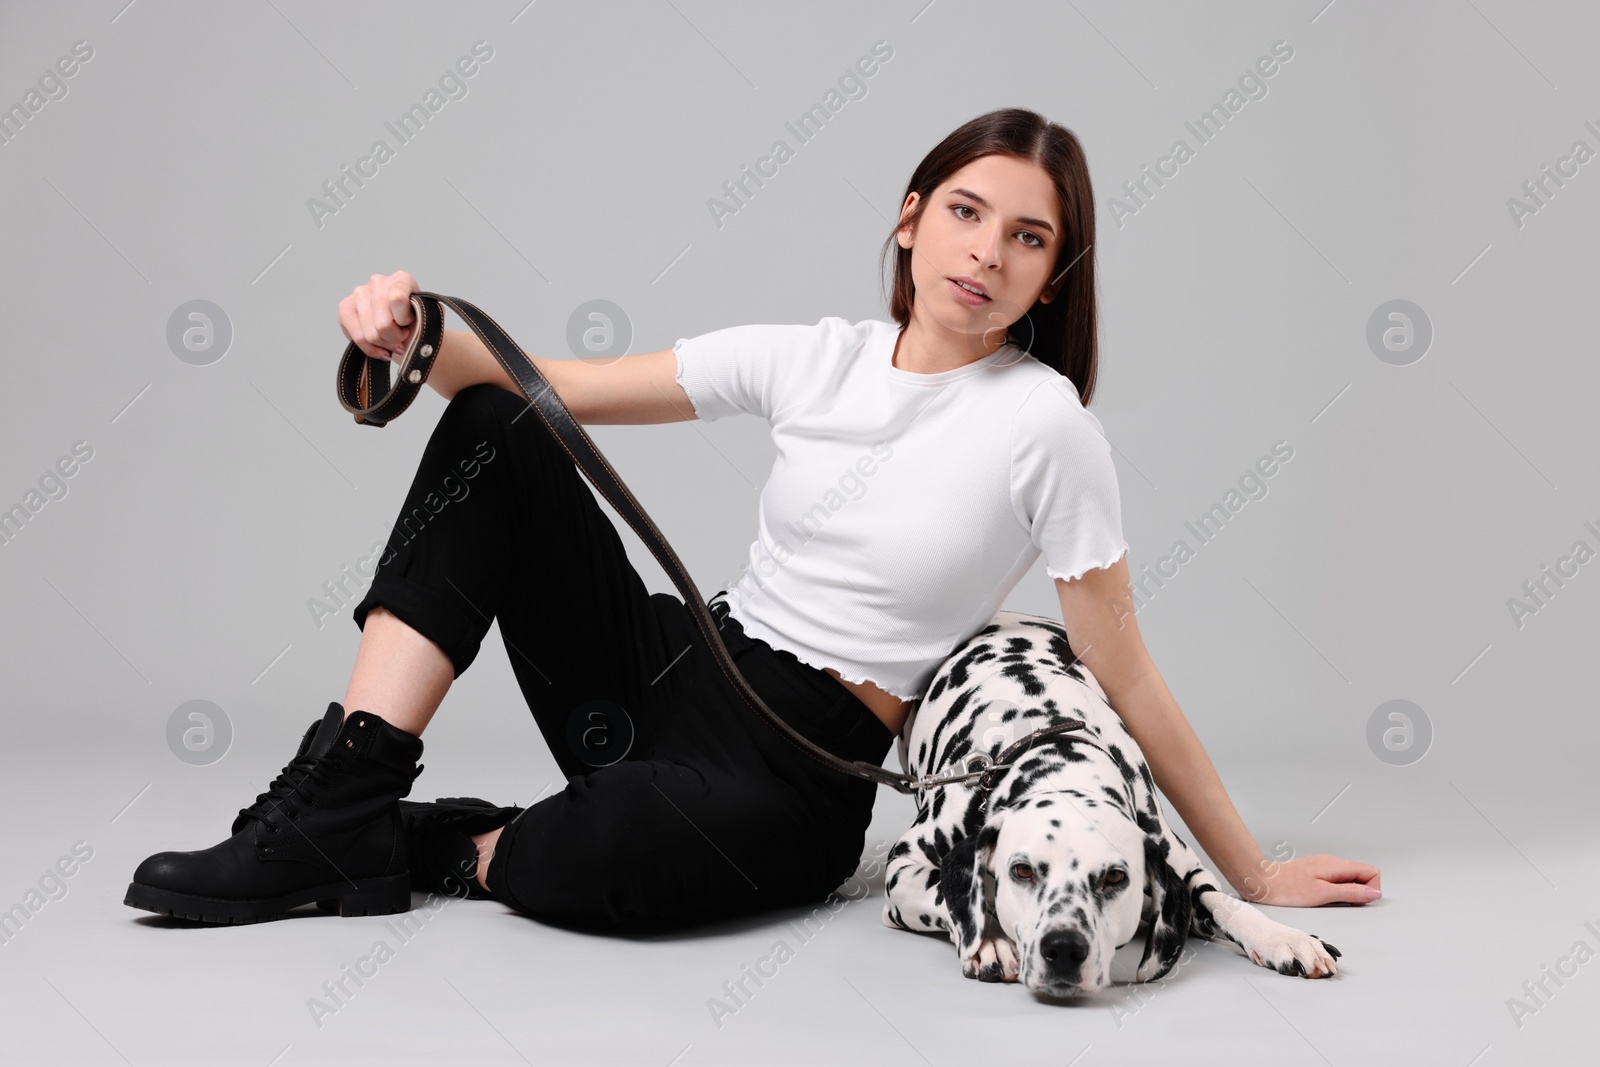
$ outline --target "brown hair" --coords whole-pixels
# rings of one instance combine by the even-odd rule
[[[979,115],[950,133],[924,157],[911,176],[900,204],[915,190],[920,199],[904,223],[897,221],[880,252],[880,267],[891,246],[896,250],[893,289],[889,301],[890,314],[903,330],[910,322],[914,291],[910,266],[912,251],[896,244],[898,229],[917,223],[937,187],[960,169],[982,156],[1001,154],[1040,165],[1049,176],[1057,192],[1064,229],[1047,286],[1065,271],[1067,275],[1054,299],[1048,303],[1037,301],[1007,333],[1010,340],[1076,384],[1082,405],[1088,406],[1094,391],[1097,369],[1097,309],[1095,282],[1093,194],[1085,156],[1077,137],[1069,130],[1026,108],[1005,108]]]

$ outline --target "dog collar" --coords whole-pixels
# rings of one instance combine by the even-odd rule
[[[977,779],[976,788],[986,805],[988,795],[998,781],[1002,772],[1014,766],[1014,760],[1023,755],[1042,739],[1082,730],[1086,724],[1080,719],[1069,719],[1032,732],[1003,749],[995,759],[984,753],[972,753],[963,762],[964,770],[940,776],[926,775],[913,782],[916,791],[921,792],[943,785]],[[1085,733],[1062,738],[1094,744]]]

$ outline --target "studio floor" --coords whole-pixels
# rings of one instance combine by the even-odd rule
[[[1229,782],[1248,824],[1263,839],[1299,839],[1382,867],[1385,898],[1370,906],[1268,910],[1277,918],[1333,941],[1344,953],[1337,978],[1293,979],[1253,966],[1231,946],[1190,940],[1190,958],[1162,982],[1129,985],[1141,938],[1118,953],[1115,988],[1073,1003],[1050,1002],[1016,987],[963,979],[950,943],[881,926],[882,866],[871,863],[911,821],[911,799],[882,790],[857,879],[844,883],[828,908],[795,909],[669,937],[626,938],[581,934],[546,926],[493,903],[415,895],[407,915],[344,919],[306,907],[287,920],[237,928],[183,923],[124,907],[121,897],[134,866],[153,850],[209,846],[275,771],[271,752],[240,753],[229,772],[145,781],[111,751],[48,771],[10,759],[0,789],[13,816],[0,869],[5,906],[21,903],[64,855],[75,873],[0,945],[1,1061],[11,1063],[272,1065],[375,1063],[793,1064],[968,1064],[990,1060],[1079,1066],[1163,1062],[1296,1065],[1594,1063],[1593,1015],[1600,998],[1592,947],[1600,944],[1599,860],[1580,805],[1477,786],[1429,791],[1439,804],[1397,803],[1380,779],[1352,787],[1307,830],[1286,818],[1307,786],[1304,772]],[[439,742],[416,797],[458,792],[466,765]]]

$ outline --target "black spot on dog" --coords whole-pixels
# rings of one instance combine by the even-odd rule
[[[940,749],[942,740],[947,730],[958,731],[968,725],[969,717],[966,713],[966,709],[978,689],[974,688],[958,693],[944,717],[935,724],[935,729],[928,742],[936,753]],[[925,760],[928,755],[924,753]]]
[[[984,798],[979,792],[974,791],[969,794],[966,809],[962,816],[960,827],[963,836],[972,836],[979,832],[985,819]]]
[[[1106,746],[1107,750],[1123,779],[1126,786],[1130,789],[1137,777],[1137,773],[1124,755],[1120,746],[1113,742]]]
[[[981,932],[979,926],[984,920],[983,915],[975,914],[973,909],[976,839],[968,837],[947,854],[942,865],[941,886],[945,895],[946,909],[955,925],[962,945],[977,943]]]

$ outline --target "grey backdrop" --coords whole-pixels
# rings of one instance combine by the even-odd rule
[[[0,949],[5,1062],[207,1063],[432,1062],[969,1062],[994,1054],[1062,1065],[1263,1056],[1278,1064],[1581,1062],[1594,1054],[1579,1032],[1600,991],[1594,807],[1597,494],[1593,301],[1600,120],[1595,8],[1578,3],[1436,2],[730,4],[719,2],[391,4],[103,2],[0,7],[0,107],[16,105],[0,148],[6,386],[0,405],[0,508],[28,514],[0,548],[5,709],[0,907],[25,907]],[[490,904],[448,904],[403,945],[376,919],[289,921],[239,929],[182,927],[120,904],[132,868],[150,851],[209,846],[288,758],[303,728],[343,692],[360,634],[344,609],[318,624],[307,604],[387,532],[443,401],[430,390],[385,432],[357,427],[333,397],[338,300],[373,273],[410,269],[427,288],[472,298],[535,353],[572,356],[568,323],[592,299],[620,307],[636,353],[733,323],[883,318],[876,258],[912,167],[951,128],[1009,104],[1036,108],[1082,138],[1097,192],[1103,364],[1095,410],[1114,446],[1134,572],[1190,546],[1138,613],[1145,640],[1254,834],[1271,856],[1334,853],[1382,866],[1385,899],[1366,908],[1268,909],[1345,951],[1335,981],[1284,979],[1212,944],[1156,989],[1122,986],[1070,1008],[961,978],[951,946],[880,926],[881,874],[720,1026],[708,1003],[779,939],[799,947],[794,914],[641,942],[565,934]],[[773,449],[761,420],[591,431],[709,595],[738,575]],[[494,634],[430,726],[419,797],[468,793],[523,805],[561,785]],[[880,40],[894,52],[807,144],[786,130]],[[481,40],[493,52],[404,146],[386,129]],[[707,203],[781,137],[796,154],[735,213],[716,220]],[[315,1022],[308,1001],[384,938],[399,949],[333,1016]],[[180,760],[168,724],[189,700],[218,707],[209,763]],[[307,206],[381,137],[396,150],[335,212]],[[222,310],[232,341],[173,345],[196,299]],[[868,846],[891,842],[911,819],[910,799],[882,790]],[[1040,565],[1007,606],[1054,616],[1055,594]],[[1126,191],[1182,139],[1194,154],[1147,196]],[[1190,127],[1233,91],[1234,112],[1204,144]],[[1217,504],[1232,517],[1204,544],[1190,526]],[[1248,478],[1279,441],[1294,452],[1270,479]],[[625,535],[652,589],[672,588],[646,551]],[[1279,41],[1293,54],[1264,79],[1249,74]]]

